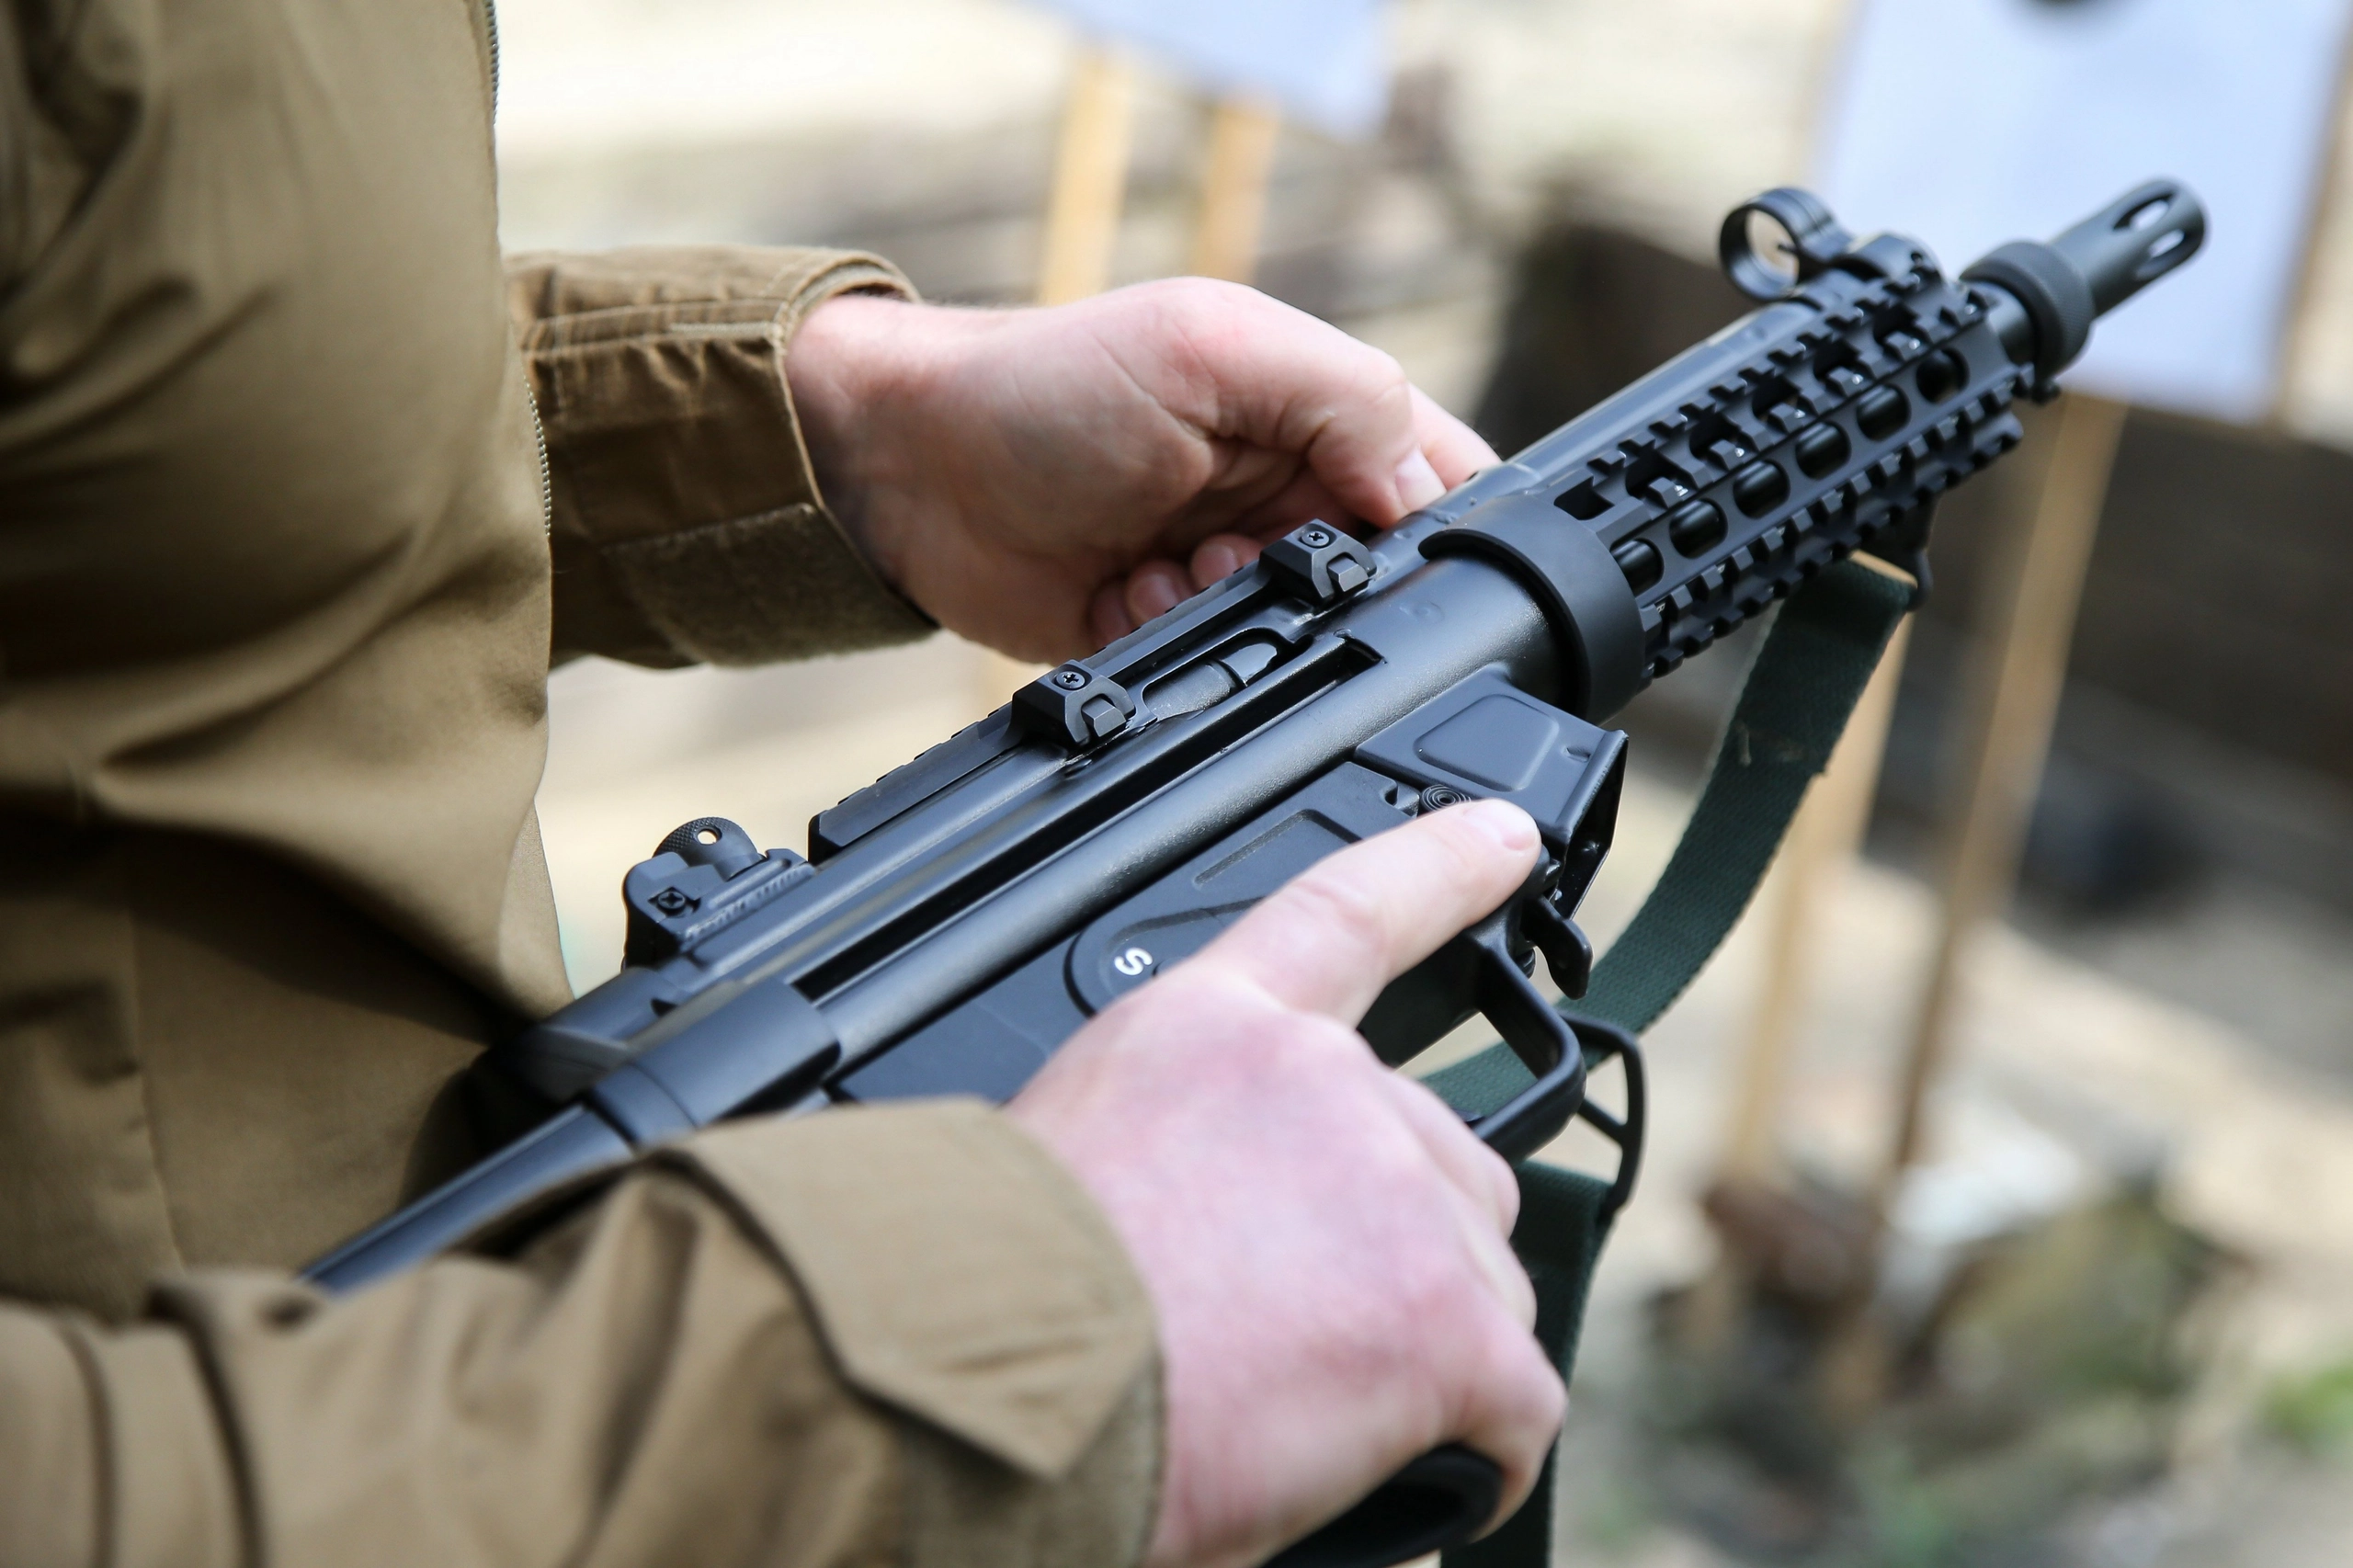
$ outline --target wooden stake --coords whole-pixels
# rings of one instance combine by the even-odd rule
[[[2289,307],[2282,319],[2280,353],[2266,423],[2273,428],[2288,428],[2308,370],[2317,299],[2327,237],[2336,233],[2336,212],[2343,199],[2338,185],[2346,168],[2347,134],[2353,132],[2353,39],[2347,40],[2347,69],[2340,69],[2313,192]]]
[[[1909,619],[1899,626],[1859,702],[1824,774],[1812,785],[1776,861],[1768,893],[1770,927],[1764,987],[1736,1085],[1717,1181],[1727,1187],[1780,1186],[1783,1153],[1777,1134],[1794,1044],[1805,1012],[1817,945],[1820,901],[1857,854],[1869,823],[1911,629]],[[1722,1355],[1733,1346],[1749,1305],[1751,1281],[1728,1250],[1696,1287],[1682,1320],[1685,1346],[1702,1355]]]
[[[1920,1156],[1927,1103],[1944,1065],[1968,943],[1981,923],[2006,906],[2055,718],[2084,583],[2126,413],[2125,405],[2094,397],[2070,394],[2058,405],[2032,506],[2009,531],[1992,582],[1992,626],[1972,660],[1963,794],[1946,842],[1938,937],[1903,1076],[1896,1130],[1874,1197],[1874,1214],[1882,1226],[1905,1174]]]
[[[1722,1178],[1736,1182],[1770,1182],[1779,1175],[1780,1154],[1776,1128],[1784,1096],[1792,1047],[1804,1015],[1814,968],[1821,901],[1857,854],[1869,824],[1909,638],[1909,619],[1899,627],[1859,702],[1824,774],[1812,785],[1777,863],[1765,983],[1733,1098],[1722,1167]]]
[[[1037,299],[1041,305],[1061,304],[1102,291],[1109,280],[1130,161],[1133,114],[1133,71],[1123,60],[1092,49],[1078,58],[1063,116],[1045,228]]]
[[[1938,940],[1899,1088],[1896,1131],[1869,1198],[1866,1271],[1875,1277],[1885,1253],[1884,1237],[1905,1176],[1921,1157],[1928,1101],[1944,1068],[1968,944],[1984,920],[2001,912],[2009,898],[2062,689],[2081,595],[2126,413],[2124,404],[2071,393],[2055,409],[2040,466],[2014,469],[2017,496],[1989,580],[1989,626],[1969,659],[1962,745],[1965,790],[1946,832]],[[1825,1346],[1815,1375],[1824,1412],[1841,1426],[1860,1421],[1884,1394],[1893,1353],[1867,1290],[1851,1302]]]
[[[1091,47],[1077,57],[1063,112],[1042,238],[1037,299],[1041,306],[1065,303],[1103,291],[1110,280],[1131,161],[1135,74],[1126,60]],[[982,712],[992,711],[1044,668],[974,645],[973,689]]]
[[[1281,123],[1275,109],[1246,98],[1227,98],[1217,105],[1212,119],[1210,149],[1190,268],[1194,275],[1247,283],[1255,273],[1267,206],[1270,173]]]

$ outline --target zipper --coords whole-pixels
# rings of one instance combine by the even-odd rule
[[[543,534],[551,534],[552,519],[551,471],[548,445],[535,395],[529,386],[527,372],[523,388],[536,448]]]
[[[495,112],[499,82],[500,62],[500,39],[494,0],[480,0],[484,19],[490,79],[491,102],[494,117]]]

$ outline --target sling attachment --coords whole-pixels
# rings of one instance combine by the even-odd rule
[[[1831,268],[1854,248],[1854,240],[1818,197],[1799,187],[1779,187],[1764,193],[1730,212],[1720,232],[1718,248],[1721,267],[1731,282],[1750,298],[1766,303],[1783,298]],[[1768,256],[1758,254],[1756,221],[1763,218],[1779,234],[1766,247],[1778,254]]]

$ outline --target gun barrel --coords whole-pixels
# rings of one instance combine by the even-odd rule
[[[2202,247],[2208,224],[2205,210],[2196,196],[2179,181],[2157,180],[2138,187],[2054,239],[2051,246],[2070,261],[2082,275],[2091,294],[2096,314],[2105,315],[2152,282],[2188,262]]]
[[[2135,188],[2048,243],[2021,241],[2002,245],[1962,273],[1963,281],[1996,290],[1996,331],[2014,363],[2031,366],[2045,381],[2076,361],[2087,346],[2095,321],[2193,257],[2202,247],[2208,225],[2204,207],[2186,185],[2174,180],[2155,180]]]

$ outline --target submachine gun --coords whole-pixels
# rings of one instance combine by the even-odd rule
[[[722,818],[687,823],[625,877],[629,931],[622,971],[483,1061],[543,1109],[536,1130],[313,1266],[312,1279],[342,1290],[418,1262],[555,1186],[719,1119],[949,1093],[1009,1098],[1089,1016],[1193,951],[1287,879],[1340,846],[1466,797],[1513,800],[1541,827],[1539,870],[1504,907],[1388,988],[1362,1026],[1382,1061],[1400,1065],[1477,1012],[1492,1022],[1534,1081],[1473,1128],[1494,1148],[1524,1157],[1581,1114],[1620,1146],[1615,1200],[1630,1188],[1642,1139],[1639,1063],[1623,1031],[1559,1012],[1529,979],[1537,951],[1565,996],[1584,994],[1593,953],[1573,918],[1611,842],[1627,740],[1599,725],[1638,692],[1852,551],[1869,551],[1926,580],[1922,556],[1936,500],[2019,443],[2015,399],[2048,400],[2101,315],[2195,254],[2205,213],[2183,186],[2153,182],[2047,244],[2007,244],[1950,280],[1918,242],[1887,234],[1858,243],[1806,192],[1773,190],[1731,214],[1721,244],[1727,275],[1763,307],[1370,542],[1317,521],[1267,547],[1260,560],[1093,655],[1047,672],[995,713],[813,819],[806,855],[760,847]],[[1369,1568],[1463,1539],[1494,1509],[1498,1472],[1482,1455],[1440,1449],[1284,1559]],[[1616,1055],[1629,1078],[1622,1118],[1585,1103],[1588,1066]]]

